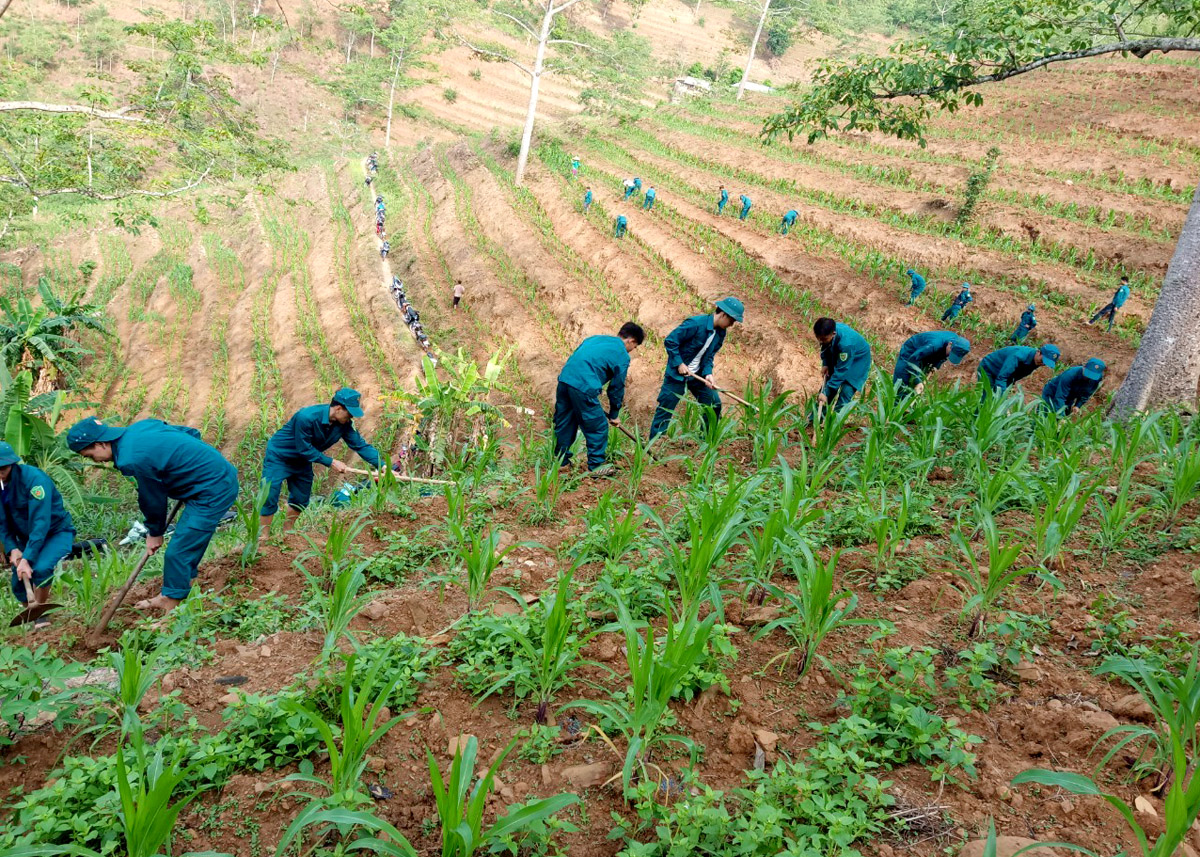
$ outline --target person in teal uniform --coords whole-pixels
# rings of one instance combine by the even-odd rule
[[[816,338],[821,347],[821,358],[824,369],[824,383],[817,403],[841,410],[849,406],[856,394],[865,386],[871,368],[871,349],[866,340],[852,327],[822,316],[815,323],[813,329]]]
[[[720,418],[721,400],[713,388],[713,366],[716,353],[721,349],[729,329],[744,319],[744,305],[736,297],[726,297],[716,302],[714,313],[691,317],[679,325],[664,339],[664,346],[667,357],[664,377],[649,435],[650,440],[665,432],[669,425],[676,407],[686,391],[690,391],[700,404],[711,409],[712,417]],[[705,411],[706,425],[711,412]]]
[[[942,322],[952,323],[966,306],[974,300],[970,290],[970,284],[964,282],[958,295],[944,313],[942,317]]]
[[[593,191],[589,186],[586,190],[583,200],[583,214],[587,214],[594,200]]]
[[[906,270],[906,274],[910,279],[910,284],[911,292],[907,305],[913,305],[926,288],[927,284],[925,278],[914,270],[910,268]]]
[[[1050,412],[1059,416],[1069,416],[1086,405],[1102,384],[1106,371],[1106,364],[1098,358],[1091,358],[1084,365],[1069,368],[1049,380],[1043,388],[1042,397],[1045,408]]]
[[[752,203],[751,199],[747,195],[743,194],[740,196],[741,208],[739,215],[739,220],[746,220],[751,209]]]
[[[270,484],[268,496],[261,510],[260,533],[269,535],[272,519],[278,510],[282,484],[287,481],[289,507],[296,515],[309,505],[314,478],[313,465],[320,464],[338,473],[347,473],[347,465],[328,456],[325,452],[339,442],[343,442],[374,469],[383,467],[383,460],[376,448],[366,441],[353,426],[353,419],[362,417],[364,413],[358,391],[343,387],[336,392],[328,404],[317,404],[300,409],[267,441],[262,470],[262,479]]]
[[[614,237],[618,238],[622,238],[626,235],[628,221],[626,215],[618,215],[615,221],[614,232]]]
[[[147,529],[146,550],[155,554],[163,545],[170,499],[185,503],[164,560],[162,589],[159,596],[139,602],[135,608],[169,611],[187,597],[207,547],[219,523],[236,500],[239,486],[236,468],[213,447],[204,442],[196,428],[171,425],[155,419],[140,420],[124,427],[106,425],[94,416],[79,421],[68,431],[67,444],[73,451],[97,463],[111,462],[122,474],[136,481],[139,505]]]
[[[1118,287],[1111,300],[1094,315],[1088,323],[1092,325],[1102,318],[1107,318],[1108,322],[1107,330],[1111,332],[1117,310],[1124,306],[1130,295],[1129,276],[1122,276]]]
[[[643,210],[649,210],[653,207],[656,197],[656,189],[652,186],[650,186],[645,193],[644,199]]]
[[[1037,326],[1037,321],[1035,317],[1035,312],[1036,308],[1034,304],[1030,304],[1023,312],[1017,327],[1010,336],[1010,343],[1015,344],[1019,344],[1024,341],[1030,331]]]
[[[721,185],[719,189],[719,195],[717,203],[717,211],[718,215],[724,214],[722,213],[729,201],[729,194],[724,185]]]
[[[644,330],[634,322],[628,322],[621,327],[616,336],[596,335],[586,338],[567,359],[558,378],[554,416],[555,454],[565,467],[569,465],[572,457],[571,449],[579,432],[584,432],[589,475],[595,477],[611,476],[615,469],[605,461],[610,425],[619,426],[619,414],[624,400],[626,377],[630,363],[630,353],[644,342]],[[609,406],[607,415],[600,403],[599,395],[606,387]]]
[[[795,210],[789,210],[782,216],[779,230],[780,234],[785,235],[789,233],[791,227],[795,224],[799,213]]]
[[[991,393],[1001,395],[1012,385],[1026,377],[1040,367],[1044,367],[1053,370],[1061,354],[1057,346],[1050,344],[1045,344],[1038,348],[1017,345],[1001,348],[987,355],[981,360],[978,372],[980,380]]]
[[[71,552],[76,535],[72,519],[55,484],[45,472],[32,465],[21,463],[13,447],[6,442],[0,442],[0,539],[7,553],[11,568],[11,588],[18,601],[25,604],[28,598],[23,580],[30,581],[36,604],[49,601],[52,579],[59,563]]]
[[[930,331],[916,334],[903,343],[898,354],[893,376],[893,382],[902,398],[913,392],[920,394],[923,390],[925,378],[932,372],[940,368],[947,360],[953,365],[959,365],[970,351],[970,342],[960,335],[946,331]]]

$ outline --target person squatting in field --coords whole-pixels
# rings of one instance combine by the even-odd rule
[[[33,591],[35,604],[49,601],[52,578],[59,563],[71,552],[75,538],[73,519],[65,507],[61,493],[47,474],[35,466],[22,463],[13,447],[6,442],[0,442],[0,539],[8,553],[11,570],[11,588],[18,601],[26,604],[27,596],[24,581],[29,581]]]
[[[854,329],[847,325],[822,316],[815,323],[813,329],[814,335],[820,345],[824,379],[822,390],[818,397],[818,406],[826,405],[841,410],[849,406],[857,393],[865,386],[871,368],[871,349],[866,340]]]
[[[1038,348],[1017,345],[1001,348],[987,355],[981,360],[978,371],[979,378],[985,388],[985,395],[989,392],[996,395],[1001,395],[1012,385],[1026,377],[1041,366],[1053,370],[1062,354],[1056,345],[1045,344]]]
[[[626,322],[615,335],[596,335],[586,338],[567,359],[558,378],[554,416],[555,454],[565,467],[569,465],[572,457],[571,449],[580,431],[584,434],[589,476],[606,477],[614,474],[614,468],[606,462],[609,425],[618,426],[630,361],[630,353],[644,342],[644,330],[634,322]],[[606,388],[609,405],[607,415],[599,402],[600,392]]]
[[[1106,373],[1106,364],[1098,358],[1091,358],[1082,366],[1071,367],[1049,380],[1043,388],[1041,396],[1043,407],[1048,411],[1058,416],[1069,416],[1086,405],[1101,385]]]
[[[939,369],[947,360],[953,365],[959,365],[970,351],[970,342],[960,335],[946,331],[931,331],[915,334],[903,343],[898,354],[892,380],[901,399],[912,393],[923,393],[925,379],[930,373]]]

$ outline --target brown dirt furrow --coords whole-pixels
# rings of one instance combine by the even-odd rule
[[[497,341],[510,346],[521,376],[528,380],[532,390],[541,401],[552,400],[562,358],[539,325],[527,316],[523,303],[512,294],[489,262],[476,251],[474,242],[456,213],[454,188],[438,168],[431,150],[425,149],[413,158],[412,167],[417,180],[423,184],[432,198],[434,209],[430,239],[440,250],[453,277],[462,280],[468,289],[465,301],[484,327],[496,333]],[[471,350],[482,360],[489,356],[476,348]]]

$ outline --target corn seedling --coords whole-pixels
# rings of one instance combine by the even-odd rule
[[[881,486],[879,494],[878,514],[869,521],[868,528],[875,542],[875,555],[874,562],[876,574],[881,574],[889,569],[904,538],[908,527],[912,502],[912,492],[909,483],[904,483],[901,488],[893,504],[889,502],[886,489]]]
[[[492,575],[504,558],[517,546],[514,544],[500,550],[501,530],[489,528],[485,534],[475,529],[468,530],[456,524],[452,524],[450,530],[455,543],[453,551],[463,565],[465,572],[465,588],[467,595],[467,611],[472,614],[478,607],[489,588]]]
[[[1001,533],[991,515],[984,512],[976,529],[983,534],[988,556],[986,567],[981,567],[968,538],[961,528],[961,520],[957,529],[951,533],[951,540],[963,555],[965,562],[951,569],[960,582],[964,598],[963,614],[970,618],[969,637],[977,637],[986,625],[988,613],[996,605],[1013,582],[1029,574],[1037,574],[1045,579],[1054,580],[1033,567],[1016,565],[1022,549],[1021,544],[1003,544],[1005,534]]]
[[[1099,526],[1095,536],[1095,542],[1101,551],[1101,560],[1103,565],[1111,552],[1120,548],[1134,534],[1136,522],[1148,512],[1147,508],[1137,506],[1133,494],[1133,470],[1129,469],[1120,475],[1116,486],[1103,488],[1094,493],[1099,519]]]
[[[579,802],[579,798],[570,793],[528,802],[512,812],[499,818],[487,830],[483,829],[483,815],[491,793],[496,771],[514,747],[515,741],[509,744],[473,785],[478,743],[473,735],[457,747],[449,771],[444,774],[430,750],[426,750],[431,783],[441,829],[442,857],[470,857],[482,849],[486,853],[496,853],[505,840],[546,819],[565,808]]]
[[[643,506],[643,512],[660,529],[659,545],[671,569],[681,596],[681,611],[687,613],[698,607],[705,595],[718,613],[724,613],[718,580],[712,576],[728,549],[733,546],[745,530],[749,499],[763,482],[761,477],[739,479],[731,468],[724,492],[705,492],[698,501],[689,504],[680,512],[687,535],[684,548],[671,537],[669,528],[651,507]]]
[[[1035,557],[1042,569],[1049,570],[1059,556],[1066,542],[1072,535],[1086,511],[1089,502],[1097,487],[1094,481],[1084,485],[1082,478],[1072,467],[1059,465],[1056,469],[1054,481],[1046,483],[1043,499],[1033,512],[1033,532],[1035,547]]]
[[[749,569],[744,581],[746,585],[745,598],[749,601],[761,604],[766,595],[765,583],[770,581],[781,558],[799,539],[798,532],[821,516],[806,488],[786,460],[779,457],[780,486],[777,493],[769,496],[777,497],[757,528],[751,527],[745,537]]]
[[[563,477],[561,460],[553,455],[548,463],[534,462],[533,498],[526,512],[526,518],[529,523],[536,525],[551,522],[556,519],[559,499],[566,487]]]
[[[146,749],[139,734],[130,736],[130,743],[134,752],[134,768],[130,765],[125,746],[119,746],[116,753],[116,776],[120,805],[119,818],[123,829],[127,857],[155,857],[164,853],[179,813],[198,796],[199,790],[193,787],[187,790],[179,800],[172,804],[175,793],[193,773],[194,767],[184,767],[176,752],[171,758],[166,758],[164,749],[160,744],[152,758],[146,758]]]
[[[239,566],[244,569],[256,563],[261,555],[259,548],[261,520],[260,511],[266,503],[271,486],[268,480],[260,479],[255,495],[241,497],[236,506],[237,520],[245,534],[245,540],[239,559]]]
[[[597,631],[580,638],[575,634],[569,609],[572,596],[572,569],[561,574],[554,592],[542,598],[542,604],[536,608],[526,604],[519,592],[505,590],[528,612],[533,609],[545,610],[545,623],[540,639],[532,641],[522,632],[509,625],[501,625],[502,630],[526,656],[518,662],[514,662],[508,675],[503,676],[483,694],[483,699],[510,683],[516,687],[520,697],[525,690],[533,697],[537,705],[534,718],[537,724],[547,724],[549,707],[556,693],[572,685],[570,673],[587,663],[580,656],[582,649]]]
[[[843,440],[854,427],[849,418],[855,409],[853,406],[839,409],[826,406],[819,410],[814,399],[809,411],[816,421],[816,431],[812,442],[814,455],[820,460],[825,460],[833,456]]]
[[[577,542],[572,551],[575,562],[582,564],[594,559],[601,559],[607,562],[618,562],[632,549],[647,518],[639,508],[631,504],[624,504],[617,500],[614,491],[609,491],[599,497],[595,505],[584,514],[588,529],[584,538]]]
[[[55,576],[55,584],[60,585],[71,597],[73,608],[84,625],[91,626],[98,620],[106,605],[110,593],[124,582],[131,570],[128,558],[115,548],[85,553],[76,572],[71,574],[63,574]]]
[[[1200,446],[1194,437],[1190,438],[1185,437],[1164,456],[1167,466],[1160,471],[1160,480],[1163,486],[1159,491],[1160,503],[1166,515],[1165,528],[1169,531],[1175,526],[1184,508],[1200,494]]]
[[[275,852],[276,857],[283,857],[291,851],[292,845],[303,837],[309,829],[316,828],[316,833],[310,837],[317,844],[303,854],[307,857],[314,853],[320,845],[335,834],[347,845],[346,851],[368,851],[387,857],[417,857],[417,852],[405,836],[395,827],[367,810],[353,810],[337,807],[328,807],[318,802],[311,802],[297,816],[284,832]]]
[[[309,800],[327,808],[334,807],[357,809],[371,805],[372,798],[363,790],[362,781],[371,748],[395,725],[405,718],[405,714],[382,720],[381,716],[387,709],[385,704],[400,680],[400,674],[389,679],[381,673],[387,662],[381,659],[370,665],[358,663],[357,654],[345,656],[345,665],[337,712],[341,727],[329,724],[313,702],[292,703],[292,711],[309,722],[319,734],[329,761],[329,777],[325,780],[314,775],[311,761],[302,762],[300,772],[288,776],[283,780],[319,786],[326,791],[325,795],[304,794]]]
[[[796,677],[801,678],[808,672],[824,639],[837,630],[854,625],[873,624],[874,620],[849,618],[857,605],[857,597],[849,591],[835,592],[833,586],[836,567],[841,552],[835,552],[827,562],[822,563],[813,554],[806,544],[801,543],[788,554],[787,561],[796,577],[796,591],[790,590],[772,583],[766,583],[770,595],[778,601],[784,610],[783,614],[763,627],[756,636],[761,638],[780,628],[791,638],[796,656]]]
[[[1104,767],[1127,747],[1140,745],[1133,771],[1138,778],[1152,774],[1157,774],[1158,782],[1154,790],[1159,791],[1168,784],[1172,775],[1172,749],[1174,740],[1180,742],[1186,759],[1195,760],[1200,752],[1200,736],[1197,731],[1200,724],[1200,651],[1196,651],[1185,671],[1177,676],[1167,668],[1139,659],[1120,657],[1109,658],[1097,669],[1097,674],[1114,676],[1122,680],[1139,694],[1154,713],[1155,725],[1132,724],[1113,727],[1101,739],[1101,743],[1116,737],[1122,739],[1108,751],[1098,767]]]
[[[715,612],[700,621],[694,609],[667,623],[665,645],[656,645],[654,628],[648,625],[642,637],[624,601],[615,591],[607,589],[618,612],[618,624],[624,634],[626,654],[631,683],[626,704],[619,700],[579,700],[568,704],[564,709],[581,709],[612,725],[628,742],[621,773],[623,785],[628,790],[636,771],[644,781],[651,766],[656,770],[655,783],[666,779],[661,769],[652,762],[654,751],[662,744],[675,743],[688,749],[694,757],[697,749],[690,737],[661,733],[661,725],[673,695],[685,676],[706,657],[708,639],[718,618]],[[615,752],[621,756],[603,731],[593,726]]]
[[[342,637],[348,634],[349,625],[358,614],[371,600],[371,594],[361,592],[366,582],[364,570],[370,563],[363,562],[356,565],[343,567],[334,565],[328,576],[316,576],[304,569],[310,587],[310,599],[305,609],[320,625],[325,634],[322,649],[322,657],[327,658],[337,647]],[[332,579],[332,588],[326,595],[327,583]]]
[[[310,548],[297,556],[293,563],[299,569],[306,572],[307,562],[314,559],[318,561],[322,573],[328,580],[333,574],[335,568],[342,567],[350,555],[355,541],[361,534],[368,524],[368,517],[365,512],[352,519],[349,516],[335,513],[330,518],[328,530],[322,545],[308,533],[301,534]]]

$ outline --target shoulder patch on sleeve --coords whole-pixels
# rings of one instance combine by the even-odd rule
[[[45,498],[45,490],[43,486],[35,485],[30,489],[30,493],[33,498],[37,500],[41,500]]]
[[[844,361],[848,360],[849,354],[846,352],[841,352],[839,355],[839,361]]]

